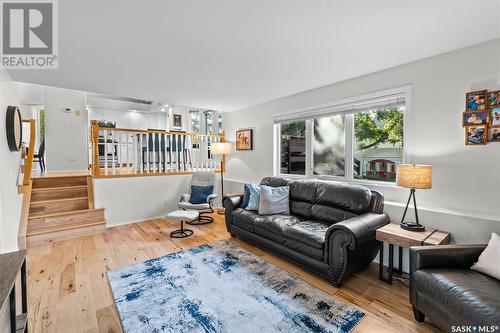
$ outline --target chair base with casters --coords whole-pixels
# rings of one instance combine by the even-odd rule
[[[208,224],[214,222],[214,218],[206,214],[210,214],[214,212],[214,211],[210,206],[210,210],[206,211],[203,211],[199,212],[199,214],[198,219],[190,222],[187,222],[187,224],[194,225],[201,225]]]
[[[213,217],[208,215],[214,213],[213,204],[216,197],[217,199],[217,194],[212,192],[212,194],[208,195],[206,202],[202,203],[196,203],[194,204],[190,202],[191,197],[191,193],[182,194],[180,200],[178,204],[178,208],[187,211],[194,211],[199,214],[197,219],[185,223],[192,225],[200,225],[212,223],[214,221]],[[216,187],[216,180],[214,172],[194,172],[191,180],[190,189],[192,185],[193,186],[212,186],[214,190]]]

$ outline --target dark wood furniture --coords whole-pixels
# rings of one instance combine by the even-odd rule
[[[433,245],[440,245],[449,244],[450,234],[446,232],[427,227],[425,231],[420,232],[405,230],[401,228],[398,222],[392,222],[376,230],[376,238],[380,243],[379,270],[379,279],[392,285],[393,273],[395,272],[400,275],[402,274],[402,249],[412,247],[410,246]],[[389,259],[388,276],[386,279],[383,272],[384,268],[383,264],[384,250],[384,242],[389,243]],[[399,262],[398,269],[394,271],[394,245],[399,246]]]
[[[0,254],[0,299],[2,303],[0,308],[4,308],[5,302],[9,299],[10,325],[11,333],[15,333],[28,332],[27,317],[28,317],[27,296],[26,267],[26,251],[24,250],[2,254]],[[19,273],[21,277],[22,309],[22,314],[16,315],[16,291],[15,285]]]

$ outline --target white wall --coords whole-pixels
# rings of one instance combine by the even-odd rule
[[[86,93],[81,91],[51,87],[45,87],[44,92],[44,99],[46,115],[46,162],[47,170],[51,172],[60,171],[84,171],[88,170],[88,133],[86,105]],[[68,113],[63,111],[66,108],[70,108],[72,112]]]
[[[182,193],[188,193],[191,175],[171,175],[167,176],[155,176],[120,178],[94,179],[94,191],[96,208],[105,207],[105,215],[108,227],[163,217],[169,212],[177,209],[177,204]]]
[[[228,191],[242,190],[241,182],[250,181],[255,182],[273,173],[273,114],[281,113],[303,107],[316,105],[410,84],[412,88],[412,118],[406,120],[409,125],[409,143],[407,147],[412,163],[433,164],[433,189],[417,191],[417,198],[421,214],[421,221],[424,225],[443,229],[451,232],[453,241],[464,243],[487,242],[492,231],[500,232],[500,207],[498,193],[500,186],[500,143],[472,147],[464,145],[464,130],[461,125],[461,114],[464,110],[466,92],[478,89],[500,89],[500,39],[346,81],[297,94],[231,113],[224,113],[224,127],[227,139],[234,142],[236,129],[254,128],[254,151],[235,151],[228,157],[226,177],[228,181]],[[394,220],[399,220],[409,192],[404,188],[375,186],[386,195],[386,210]]]
[[[147,130],[148,129],[155,129],[168,130],[168,112],[162,113],[138,112],[121,110],[117,110],[91,107],[93,108],[89,108],[89,120],[103,120],[115,122],[118,128],[127,128]]]
[[[0,120],[2,124],[0,134],[0,252],[3,253],[17,250],[17,239],[22,202],[22,195],[18,195],[17,182],[17,178],[20,164],[21,152],[10,152],[5,133],[5,122],[7,105],[19,105],[20,101],[17,86],[11,79],[9,75],[4,69],[0,69]]]

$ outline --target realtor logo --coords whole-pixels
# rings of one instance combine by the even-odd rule
[[[2,0],[1,2],[2,34],[2,58],[1,65],[6,68],[21,69],[57,69],[57,2],[54,0],[32,0],[29,2]]]

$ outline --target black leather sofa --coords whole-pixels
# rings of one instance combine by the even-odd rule
[[[223,197],[226,227],[229,233],[257,246],[281,256],[330,280],[334,286],[340,286],[343,280],[356,270],[367,266],[378,253],[379,245],[375,238],[376,229],[389,223],[389,216],[383,212],[384,199],[380,193],[361,186],[340,182],[317,180],[295,180],[276,177],[267,177],[260,182],[275,187],[288,185],[290,190],[290,215],[276,215],[260,216],[254,211],[248,211],[241,208],[242,195]]]
[[[470,269],[487,245],[448,245],[444,246],[426,246],[410,248],[410,300],[413,307],[415,319],[422,323],[426,316],[437,326],[445,331],[466,332],[462,330],[456,330],[464,327],[476,327],[475,332],[480,332],[479,327],[488,327],[488,330],[482,330],[482,332],[492,332],[491,327],[500,326],[500,281]]]

